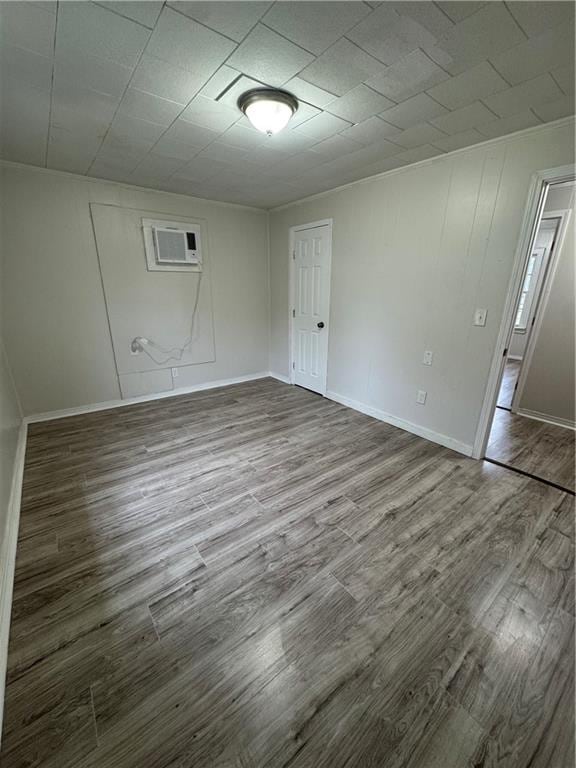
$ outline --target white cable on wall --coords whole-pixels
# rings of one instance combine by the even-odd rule
[[[131,349],[133,353],[143,352],[157,365],[166,365],[172,361],[180,362],[186,352],[195,340],[196,330],[196,322],[203,272],[198,272],[198,277],[190,327],[190,333],[185,342],[181,347],[177,347],[167,348],[146,337],[138,336],[133,339],[131,343]],[[161,360],[154,355],[152,350],[157,350],[160,354],[167,356]]]

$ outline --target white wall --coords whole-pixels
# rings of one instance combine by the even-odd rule
[[[25,415],[114,400],[120,396],[89,209],[89,203],[105,203],[206,220],[210,239],[211,275],[216,361],[180,368],[179,388],[261,372],[268,370],[268,288],[267,215],[265,211],[227,205],[30,168],[3,165],[0,180],[4,193],[3,222],[4,279],[9,288],[3,296],[6,348]],[[148,382],[146,391],[154,390],[155,384]],[[158,382],[157,390],[165,389],[165,382]]]
[[[473,443],[495,346],[532,172],[574,162],[573,122],[559,124],[462,151],[271,212],[271,370],[288,376],[289,272],[288,227],[326,218],[334,220],[328,383],[331,392],[413,425],[465,450]],[[472,326],[474,307],[488,308],[488,321],[485,329]],[[423,350],[434,350],[434,366],[422,366]],[[415,404],[417,389],[428,390],[426,406]]]
[[[575,252],[574,229],[574,187],[550,191],[545,211],[571,209],[571,217],[565,238],[556,257],[557,263],[550,287],[550,293],[544,306],[532,356],[525,362],[528,366],[525,382],[520,399],[519,410],[562,422],[575,423],[575,395],[576,391],[575,372],[575,349],[576,345],[575,330]]]

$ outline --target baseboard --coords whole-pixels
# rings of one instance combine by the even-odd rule
[[[507,359],[517,361],[522,361],[523,357],[522,356],[512,355],[507,355]]]
[[[394,416],[378,409],[347,397],[332,391],[327,391],[326,397],[334,401],[377,419],[386,423],[453,450],[469,457],[472,456],[473,446],[456,440],[448,436],[415,424]]]
[[[63,418],[138,404],[192,393],[207,390],[238,384],[269,377],[273,375],[266,371],[247,375],[179,388],[171,390],[129,398],[102,402],[49,412],[35,414],[25,417],[24,421],[28,424]]]
[[[514,412],[518,415],[553,425],[573,430],[576,430],[576,424],[568,420],[554,417],[527,409],[518,409]]]
[[[269,374],[270,377],[275,379],[283,383],[287,384],[291,384],[289,377],[283,375],[272,371],[270,371]]]
[[[6,520],[5,534],[0,543],[0,741],[1,739],[9,637],[16,553],[19,526],[22,486],[26,445],[27,427],[26,423],[22,422],[19,432]]]

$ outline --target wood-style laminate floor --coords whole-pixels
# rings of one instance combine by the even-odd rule
[[[501,408],[509,408],[511,407],[516,385],[520,371],[521,364],[521,360],[515,360],[507,359],[504,370],[497,401],[497,405]]]
[[[490,464],[469,459],[308,392],[269,380],[30,426],[11,632],[3,745],[0,762],[3,768],[38,766],[54,768],[442,768],[573,768],[574,755],[574,519],[573,498],[551,487]]]
[[[486,453],[487,457],[574,491],[575,487],[576,435],[573,430],[515,414],[496,408]]]

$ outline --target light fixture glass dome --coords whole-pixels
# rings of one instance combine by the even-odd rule
[[[269,89],[254,89],[243,94],[238,101],[238,106],[256,129],[270,136],[279,132],[285,127],[298,108],[298,102],[292,95],[284,91]]]

